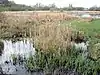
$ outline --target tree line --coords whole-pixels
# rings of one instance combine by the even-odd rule
[[[45,10],[56,11],[54,10],[61,11],[74,11],[72,10],[77,11],[100,11],[100,7],[95,6],[89,7],[91,8],[77,7],[73,7],[72,3],[71,5],[70,3],[68,7],[59,8],[53,3],[54,4],[44,5],[40,3],[37,3],[33,6],[29,6],[21,4],[17,4],[13,1],[4,0],[0,0],[0,11],[31,11],[38,10],[36,11],[43,10],[41,11]]]

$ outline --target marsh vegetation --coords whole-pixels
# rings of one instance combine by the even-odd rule
[[[23,64],[27,71],[29,72],[41,72],[45,74],[46,75],[88,75],[100,75],[100,59],[99,43],[100,39],[99,32],[100,29],[99,24],[100,23],[99,20],[92,19],[92,20],[85,19],[81,19],[66,13],[60,12],[46,12],[48,13],[42,12],[34,12],[29,13],[29,12],[16,13],[12,13],[8,12],[10,13],[0,13],[3,17],[0,17],[0,39],[6,40],[10,40],[11,43],[15,43],[19,41],[20,42],[24,44],[28,44],[23,41],[24,42],[21,42],[22,40],[27,38],[31,39],[31,43],[34,45],[30,45],[35,48],[35,53],[26,59],[25,60]],[[21,51],[20,47],[22,46],[24,48],[25,48],[23,44],[19,47],[17,46],[18,44],[14,47],[18,47],[14,49],[18,49],[20,49],[19,53]],[[5,45],[4,48],[1,42],[0,45],[0,53],[2,49],[3,47],[5,50]],[[13,56],[12,58],[13,62],[16,61],[16,57]],[[76,48],[76,45],[78,45],[81,44],[83,46],[78,48]],[[83,49],[82,47],[86,47],[86,48]],[[27,46],[27,50],[28,48],[30,46]],[[11,46],[13,48],[14,50],[13,46]],[[9,49],[8,49],[9,51],[11,50]],[[13,51],[12,55],[14,53]],[[21,53],[18,54],[21,55]],[[24,57],[26,55],[25,53]],[[88,46],[87,44],[88,41]],[[40,73],[38,74],[41,75]]]

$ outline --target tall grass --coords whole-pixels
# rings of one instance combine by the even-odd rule
[[[72,28],[65,25],[61,26],[63,25],[60,25],[60,23],[52,23],[48,24],[42,25],[36,27],[35,35],[34,42],[36,48],[40,48],[39,49],[48,51],[49,50],[56,50],[70,48],[71,39],[72,29]]]
[[[0,23],[0,31],[2,35],[0,37],[3,38],[7,37],[12,38],[13,38],[13,37],[15,34],[17,38],[17,35],[21,34],[22,37],[34,37],[34,33],[35,31],[33,30],[37,30],[35,29],[39,27],[36,27],[40,25],[43,29],[43,25],[48,25],[48,27],[50,28],[49,26],[52,25],[51,27],[51,29],[53,25],[56,27],[58,25],[59,21],[60,22],[64,20],[68,20],[75,19],[74,17],[65,13],[61,13],[57,12],[58,13],[54,12],[56,13],[49,12],[51,13],[40,13],[30,12],[32,13],[24,12],[7,12],[3,13],[0,13],[1,14],[0,21],[1,19],[2,23]],[[58,24],[52,24],[54,23],[56,23]],[[61,28],[59,27],[57,27],[57,28]]]
[[[69,49],[68,52],[61,50],[60,49],[59,54],[57,53],[51,52],[47,53],[41,52],[39,49],[36,54],[36,55],[31,57],[28,59],[26,64],[29,70],[31,71],[37,68],[39,69],[43,69],[46,73],[50,72],[49,73],[51,72],[51,75],[55,75],[53,73],[56,71],[54,70],[61,68],[59,69],[63,68],[67,69],[66,72],[69,71],[73,71],[79,73],[78,75],[99,75],[100,71],[99,73],[100,69],[100,60],[95,61],[89,58],[86,58],[86,59],[83,57],[81,52],[79,51],[81,50],[76,50],[73,48],[74,49]],[[59,75],[61,75],[60,73]]]

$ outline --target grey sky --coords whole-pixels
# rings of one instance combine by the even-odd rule
[[[67,5],[69,4],[73,4],[73,6],[79,6],[86,7],[90,7],[95,5],[100,6],[100,0],[11,0],[14,1],[19,4],[33,5],[35,5],[37,3],[41,3],[45,5],[51,4],[54,3],[59,7],[69,6]]]

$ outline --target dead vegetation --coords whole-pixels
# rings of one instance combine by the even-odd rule
[[[71,27],[65,26],[67,25],[62,26],[58,24],[53,23],[51,24],[38,26],[36,30],[35,36],[34,40],[36,48],[38,48],[42,50],[47,50],[45,51],[50,50],[52,50],[50,49],[55,50],[61,49],[64,48],[62,49],[66,48],[64,49],[69,48],[71,41],[71,37],[72,31]]]

